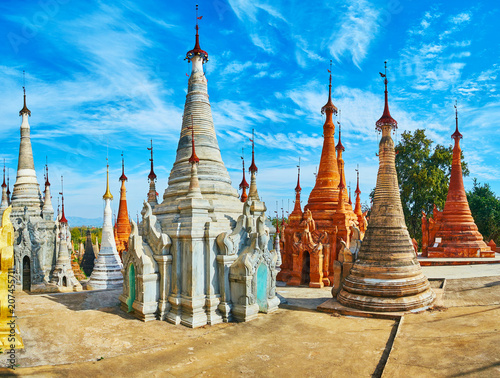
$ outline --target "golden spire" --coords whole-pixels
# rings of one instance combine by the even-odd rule
[[[103,199],[108,199],[112,200],[113,198],[113,197],[110,191],[109,186],[109,169],[108,158],[107,161],[107,172],[106,187],[106,191],[104,195],[103,194]]]

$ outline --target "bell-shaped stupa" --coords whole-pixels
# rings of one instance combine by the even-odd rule
[[[394,143],[391,137],[391,131],[397,128],[397,123],[390,115],[388,103],[387,80],[386,74],[381,74],[385,83],[385,107],[383,115],[376,123],[376,128],[383,133],[379,145],[379,168],[370,219],[357,259],[349,275],[346,279],[342,290],[337,297],[338,301],[343,305],[367,311],[394,312],[424,309],[433,303],[435,295],[431,289],[428,279],[423,275],[406,226],[401,202],[395,165],[395,154]]]

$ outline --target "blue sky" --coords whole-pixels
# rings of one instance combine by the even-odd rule
[[[436,143],[450,145],[454,124],[454,100],[459,104],[462,145],[472,175],[464,183],[470,189],[473,177],[488,183],[500,195],[499,122],[500,117],[499,74],[499,9],[496,0],[443,2],[395,0],[385,1],[346,0],[342,1],[212,0],[200,2],[200,46],[210,54],[206,75],[215,124],[223,159],[236,187],[241,180],[241,147],[248,162],[251,148],[248,138],[255,128],[259,191],[272,213],[276,208],[276,200],[284,200],[285,211],[293,208],[297,161],[302,158],[303,206],[313,186],[321,151],[323,117],[319,111],[327,99],[329,59],[333,59],[333,101],[342,112],[344,154],[347,180],[355,187],[355,167],[359,164],[363,202],[376,183],[378,142],[374,127],[383,110],[383,84],[378,74],[387,59],[391,113],[399,124],[399,133],[423,127]],[[6,159],[14,184],[19,141],[20,110],[22,106],[22,69],[26,70],[26,83],[36,169],[43,184],[43,166],[48,155],[54,205],[62,173],[65,178],[65,198],[68,217],[96,218],[102,217],[107,145],[109,153],[114,212],[118,207],[121,150],[125,153],[129,210],[134,219],[148,190],[148,139],[154,139],[158,193],[163,194],[175,157],[187,85],[188,63],[182,59],[194,45],[195,1],[79,1],[73,0],[5,1],[0,2],[0,83],[0,126],[3,139],[1,157]]]

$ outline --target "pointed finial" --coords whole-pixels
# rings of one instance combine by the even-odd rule
[[[60,221],[60,223],[64,223],[67,224],[68,222],[66,218],[65,219],[64,204],[63,186],[63,177],[61,174],[61,192],[59,193],[61,196],[62,209],[62,213]]]
[[[2,188],[8,187],[7,186],[5,182],[5,176],[6,178],[5,171],[6,171],[5,166],[6,168],[5,157],[4,160],[3,175],[3,182],[1,186],[2,186]]]
[[[337,146],[334,148],[337,150],[345,151],[345,149],[341,141],[341,113],[339,109],[339,121],[338,119],[337,123],[339,127],[339,140]]]
[[[360,194],[361,192],[359,188],[359,163],[357,166],[357,169],[355,170],[357,174],[357,187],[355,191],[356,194]]]
[[[297,185],[295,189],[296,192],[300,192],[301,191],[300,180],[300,165],[301,159],[299,156],[299,164],[297,166],[298,170],[298,174]]]
[[[247,188],[249,188],[249,185],[246,180],[245,175],[245,169],[244,154],[244,150],[242,147],[242,154],[241,158],[242,162],[242,168],[243,178],[239,186],[240,189]]]
[[[49,186],[51,185],[49,181],[49,173],[48,162],[48,158],[46,155],[45,175],[46,179],[45,183],[45,187]]]
[[[452,138],[458,140],[458,139],[462,139],[463,136],[462,135],[459,131],[458,126],[458,114],[457,101],[455,101],[455,106],[454,104],[455,109],[456,121],[456,129],[454,133],[452,134]]]
[[[207,52],[206,52],[200,48],[199,38],[199,34],[198,32],[199,28],[198,24],[198,20],[202,20],[203,16],[198,16],[198,5],[196,5],[196,27],[195,25],[196,33],[196,38],[195,47],[187,53],[186,58],[189,62],[197,55],[201,57],[203,61],[203,63],[205,63],[209,60]]]
[[[119,181],[128,181],[128,179],[124,172],[124,157],[123,150],[121,154],[122,160],[122,174],[119,179]]]
[[[391,115],[389,110],[388,99],[388,91],[387,86],[388,82],[387,77],[387,60],[384,63],[384,73],[379,72],[380,76],[384,78],[385,90],[385,100],[384,111],[382,116],[376,123],[376,129],[381,132],[383,126],[390,126],[394,129],[397,129],[397,121],[393,119]]]
[[[192,152],[189,162],[193,164],[198,164],[200,160],[199,159],[196,154],[195,150],[194,131],[193,116],[191,112],[191,127],[188,127],[188,129],[191,129],[191,136],[192,148]]]
[[[7,192],[6,192],[9,197],[10,195],[10,168],[7,168]]]
[[[107,169],[106,186],[106,191],[104,195],[103,194],[103,199],[108,199],[112,200],[113,198],[113,197],[110,191],[109,184],[109,167],[108,158],[106,158],[107,164]]]
[[[149,175],[148,174],[148,178],[151,182],[151,180],[156,180],[157,177],[155,173],[154,174],[153,156],[153,149],[152,138],[151,140],[151,147],[146,149],[149,150],[151,152],[151,156],[149,160],[150,160],[151,165],[151,169]]]
[[[330,69],[328,70],[329,74],[329,95],[327,103],[322,107],[321,112],[323,114],[328,110],[332,112],[333,114],[337,114],[337,109],[333,103],[331,98],[332,78],[332,73],[331,75],[332,67],[332,60],[330,60]]]
[[[23,69],[23,89],[24,105],[22,109],[20,110],[19,115],[21,116],[24,114],[28,114],[26,115],[31,116],[31,111],[27,108],[26,99],[26,93],[25,76],[25,72]]]
[[[255,139],[254,129],[252,129],[252,140],[251,138],[252,146],[252,162],[249,168],[249,171],[253,173],[258,171],[258,169],[255,163],[254,155],[254,151]]]

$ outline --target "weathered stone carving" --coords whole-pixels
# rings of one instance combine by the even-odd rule
[[[276,263],[278,257],[276,251],[269,251],[270,232],[266,225],[265,206],[262,202],[249,198],[243,205],[243,215],[238,218],[236,227],[231,234],[223,233],[217,239],[221,255],[238,256],[229,267],[229,291],[227,285],[227,280],[221,280],[221,293],[224,293],[223,303],[226,319],[230,318],[229,310],[237,321],[247,321],[256,317],[259,311],[267,313],[276,310],[280,300],[276,297]],[[232,260],[219,259],[219,271],[228,274],[227,262]]]
[[[123,275],[124,281],[122,294],[119,298],[123,310],[131,313],[139,319],[146,321],[153,320],[158,317],[163,320],[170,307],[168,300],[170,286],[167,273],[173,257],[169,254],[171,241],[167,234],[161,233],[161,227],[157,222],[156,216],[152,215],[151,205],[145,201],[142,213],[143,217],[142,226],[143,236],[139,235],[139,230],[136,223],[132,220],[132,229],[129,240],[129,249],[123,253]]]

